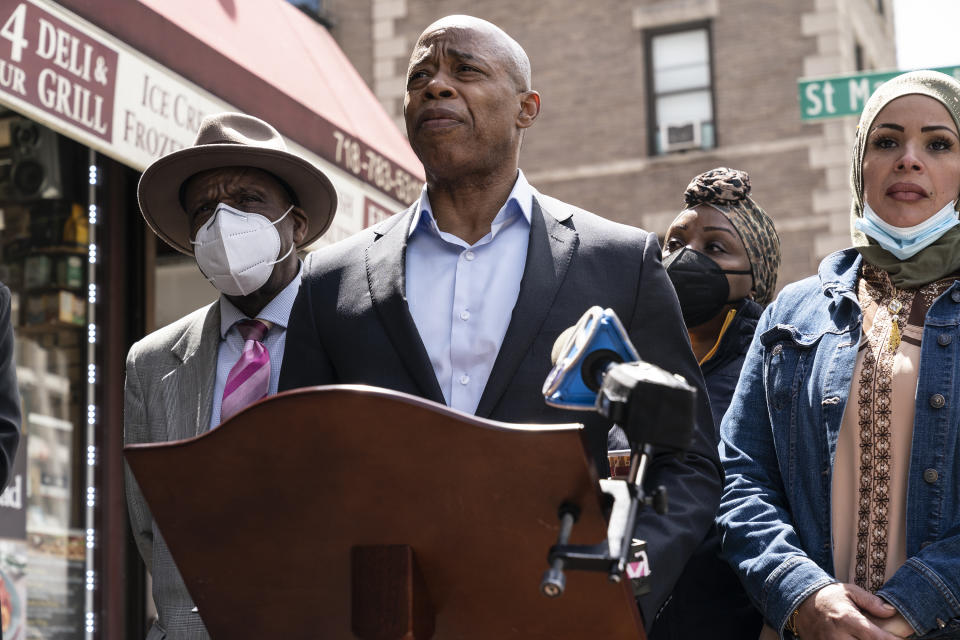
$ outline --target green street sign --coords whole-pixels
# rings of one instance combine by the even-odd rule
[[[905,72],[901,71],[869,73],[798,80],[798,93],[802,120],[818,120],[849,116],[859,116],[866,101],[876,88],[884,82]],[[934,69],[960,79],[960,65]]]

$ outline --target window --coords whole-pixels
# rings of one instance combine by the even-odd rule
[[[332,24],[329,13],[325,7],[323,0],[286,0],[291,4],[295,6],[307,15],[324,26],[330,28]]]
[[[319,13],[323,13],[323,4],[322,0],[288,0],[291,4],[308,12]]]
[[[881,16],[884,15],[884,0],[877,0],[877,11]]]
[[[708,25],[699,25],[648,32],[646,45],[648,89],[650,153],[656,155],[687,150],[713,148],[715,143],[710,36]]]
[[[863,47],[859,43],[855,43],[854,48],[855,67],[856,71],[864,71],[866,67],[864,59],[864,54]]]
[[[15,333],[15,363],[22,413],[22,435],[8,486],[0,497],[0,604],[3,638],[78,638],[83,636],[85,548],[86,461],[88,454],[88,384],[91,371],[88,365],[88,335],[87,313],[90,231],[86,182],[89,170],[87,149],[44,126],[12,111],[0,117],[0,280],[10,288],[10,317]]]

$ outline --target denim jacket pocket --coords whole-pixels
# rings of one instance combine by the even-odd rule
[[[787,325],[777,325],[762,333],[760,339],[765,348],[764,359],[764,379],[768,405],[773,413],[780,412],[788,408],[799,392],[803,381],[806,361],[811,349],[820,337],[809,338],[801,335],[794,327]]]

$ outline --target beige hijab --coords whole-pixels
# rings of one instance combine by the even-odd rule
[[[929,96],[945,106],[960,132],[960,82],[948,75],[934,71],[924,70],[906,73],[892,79],[881,85],[867,101],[858,125],[851,166],[851,185],[853,192],[853,200],[851,210],[851,232],[853,244],[867,261],[888,272],[895,286],[899,288],[915,288],[934,281],[960,270],[960,226],[954,227],[932,244],[906,260],[900,260],[885,250],[855,227],[856,219],[862,216],[864,193],[862,166],[869,132],[878,113],[893,100],[906,95],[917,94]],[[956,204],[960,208],[960,197]]]

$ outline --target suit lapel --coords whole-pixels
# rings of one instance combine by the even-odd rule
[[[414,209],[412,207],[394,220],[390,220],[378,231],[375,240],[366,250],[366,267],[368,284],[373,304],[384,328],[410,375],[425,398],[442,403],[444,399],[431,363],[408,307],[405,292],[405,256],[408,229]]]
[[[162,379],[164,404],[172,418],[168,425],[170,439],[181,439],[193,437],[206,431],[209,427],[218,349],[220,338],[220,307],[218,301],[209,306],[206,314],[198,318],[184,333],[171,349],[171,353],[182,363]]]
[[[517,301],[512,313],[511,320],[475,414],[480,417],[489,417],[537,335],[549,311],[562,283],[579,241],[575,230],[563,224],[572,214],[569,206],[535,192],[531,217],[531,227],[526,262]]]

